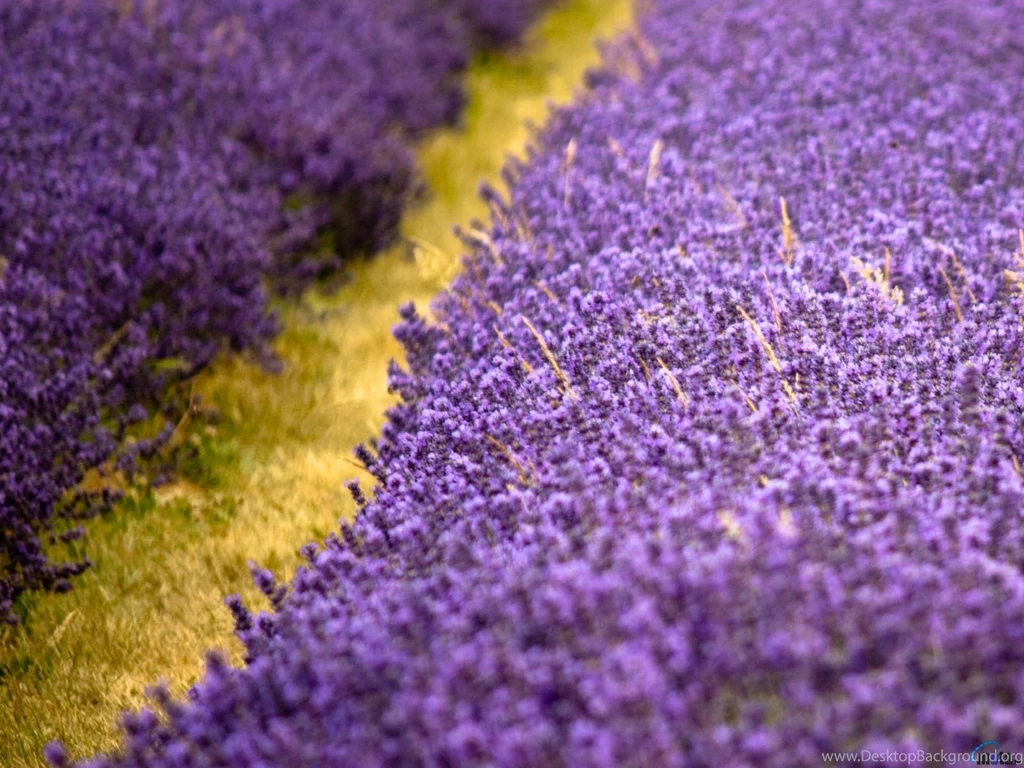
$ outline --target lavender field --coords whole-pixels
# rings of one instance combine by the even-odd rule
[[[239,666],[214,653],[185,699],[157,687],[152,707],[124,716],[120,749],[91,759],[53,742],[45,752],[51,765],[102,768],[308,766],[672,766],[963,765],[1024,755],[1024,126],[1018,114],[1024,91],[1024,6],[1009,0],[650,0],[637,6],[638,30],[608,46],[576,102],[553,112],[524,157],[506,163],[503,186],[483,185],[490,222],[461,222],[464,267],[429,309],[403,303],[395,333],[406,360],[389,368],[390,388],[399,398],[380,434],[354,453],[373,484],[347,483],[359,513],[336,532],[302,549],[305,565],[290,579],[253,569],[267,611],[227,598],[246,657]],[[110,502],[111,490],[78,492],[85,469],[113,461],[125,469],[166,449],[174,430],[127,443],[132,421],[145,421],[225,344],[273,365],[267,291],[294,295],[392,241],[417,188],[411,143],[457,115],[468,50],[516,40],[540,8],[511,3],[382,3],[374,13],[295,0],[209,18],[206,4],[151,18],[117,17],[125,38],[96,35],[92,17],[59,22],[15,4],[0,39],[10,67],[4,175],[20,193],[0,207],[0,247],[12,253],[4,278],[6,392],[3,498],[7,608],[28,588],[64,589],[85,563],[50,564],[38,540],[57,518],[75,520]],[[381,41],[381,58],[352,54],[368,74],[336,81],[319,53],[360,23]],[[139,89],[124,120],[90,112],[118,100],[89,99],[81,61],[97,61]],[[400,52],[409,80],[386,77]],[[276,66],[308,50],[308,68]],[[204,30],[193,49],[168,42]],[[81,34],[78,52],[54,41]]]
[[[3,255],[3,452],[0,456],[0,619],[17,621],[14,601],[27,589],[66,590],[88,562],[52,563],[45,556],[40,536],[58,521],[76,521],[110,505],[111,489],[82,490],[83,473],[100,465],[128,472],[168,440],[176,426],[168,390],[210,363],[219,349],[247,350],[273,368],[268,341],[278,328],[266,292],[292,292],[337,269],[340,259],[379,250],[394,240],[402,210],[416,193],[417,181],[410,142],[428,129],[456,121],[463,99],[458,77],[476,44],[510,43],[522,32],[542,4],[491,0],[436,4],[430,0],[390,0],[386,4],[318,1],[110,3],[105,0],[15,2],[0,6],[0,96],[3,114],[0,177],[8,193],[0,210],[0,251]],[[169,418],[163,431],[124,444],[129,427],[161,411]],[[78,537],[79,528],[62,526],[62,539]]]
[[[423,191],[407,206],[395,245],[370,259],[348,258],[341,272],[314,283],[310,289],[269,297],[280,330],[269,343],[275,359],[271,367],[254,355],[223,352],[199,374],[172,385],[174,434],[153,458],[140,460],[132,481],[119,471],[89,472],[83,485],[107,481],[120,497],[101,516],[84,521],[81,539],[43,547],[55,563],[87,557],[92,566],[72,579],[69,592],[27,590],[15,601],[16,626],[0,627],[0,766],[16,768],[44,766],[43,746],[58,737],[77,755],[115,748],[118,712],[144,705],[147,687],[160,679],[179,697],[201,676],[204,651],[215,649],[236,665],[244,656],[223,597],[239,591],[252,605],[263,605],[246,562],[256,560],[288,579],[301,562],[298,549],[309,540],[321,539],[354,514],[355,504],[343,481],[356,477],[372,479],[354,459],[352,447],[378,434],[395,396],[387,392],[387,360],[402,357],[400,344],[391,335],[399,302],[413,300],[424,306],[457,272],[460,245],[451,224],[486,217],[488,205],[476,194],[482,178],[499,182],[505,152],[521,152],[530,134],[523,120],[543,121],[549,98],[564,103],[581,84],[583,70],[599,61],[594,40],[613,36],[629,24],[630,0],[569,0],[544,13],[521,41],[495,50],[487,40],[459,79],[466,103],[457,124],[429,131],[409,144]],[[159,428],[158,420],[133,426],[128,441]]]

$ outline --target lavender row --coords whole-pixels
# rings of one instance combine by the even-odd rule
[[[151,453],[169,433],[124,447],[127,427],[160,409],[169,387],[207,364],[220,349],[249,350],[267,362],[276,322],[266,303],[265,281],[284,291],[298,290],[351,254],[373,252],[392,241],[402,209],[417,191],[410,142],[426,129],[456,120],[463,100],[457,77],[476,43],[511,41],[540,6],[500,0],[352,2],[348,0],[176,0],[118,3],[101,0],[15,0],[0,7],[0,374],[0,620],[14,620],[13,603],[27,588],[66,589],[87,562],[55,563],[47,559],[42,538],[57,520],[74,521],[108,507],[113,494],[76,492],[87,470],[105,464],[129,469],[137,455]],[[74,538],[81,532],[60,522],[61,537]]]
[[[396,333],[406,346],[409,370],[392,370],[392,387],[402,395],[379,444],[358,453],[379,484],[355,521],[321,547],[307,547],[308,564],[287,588],[255,571],[275,610],[255,616],[230,600],[249,661],[238,671],[215,659],[186,703],[157,692],[159,709],[126,716],[122,753],[78,764],[92,768],[235,766],[818,766],[824,752],[965,753],[988,739],[1012,746],[1024,726],[1024,383],[1024,137],[1017,110],[1024,93],[1024,52],[1015,39],[1024,8],[1014,2],[770,0],[654,0],[643,24],[645,37],[613,48],[587,99],[555,116],[524,163],[509,168],[510,200],[489,192],[495,225],[472,231],[465,273],[437,303],[434,325],[406,307]],[[69,762],[56,744],[48,752],[54,766]]]

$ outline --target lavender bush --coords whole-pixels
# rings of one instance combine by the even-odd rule
[[[520,38],[529,25],[551,0],[454,0],[454,4],[474,37],[484,45],[506,45]]]
[[[456,119],[463,100],[456,75],[465,66],[473,42],[486,36],[507,42],[526,22],[518,4],[497,0],[453,4],[422,0],[230,0],[170,0],[118,3],[101,0],[15,0],[0,7],[0,372],[0,620],[15,620],[14,600],[29,587],[63,589],[88,564],[48,562],[39,536],[58,519],[77,520],[109,506],[113,494],[77,492],[86,471],[112,460],[127,468],[137,455],[152,452],[169,433],[122,448],[127,427],[160,407],[170,386],[205,366],[221,348],[250,350],[269,362],[268,341],[277,327],[266,301],[264,281],[283,291],[299,289],[352,253],[370,253],[392,241],[401,211],[416,190],[410,141],[429,128]],[[72,539],[80,532],[72,527],[59,535]]]
[[[123,753],[80,763],[91,768],[150,766],[818,766],[825,751],[968,752],[984,739],[1012,745],[1024,729],[1024,384],[1024,132],[1017,112],[1024,94],[1024,51],[1015,40],[1024,6],[1002,1],[655,0],[643,26],[646,38],[613,49],[588,98],[555,116],[525,163],[510,167],[511,200],[489,191],[495,226],[466,236],[475,245],[464,274],[438,302],[435,325],[405,307],[398,331],[410,368],[391,372],[402,398],[378,446],[359,453],[380,484],[353,524],[317,548],[288,589],[255,571],[275,610],[256,616],[230,600],[249,659],[240,671],[215,659],[185,704],[157,692],[161,710],[125,716]],[[69,762],[56,744],[47,752],[54,766]]]

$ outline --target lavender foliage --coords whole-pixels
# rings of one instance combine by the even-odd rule
[[[482,44],[486,46],[506,45],[515,41],[523,35],[532,21],[550,4],[549,0],[488,0],[484,2],[477,0],[454,0],[454,4],[458,9],[460,16],[468,26],[473,36]]]
[[[380,484],[355,521],[309,557],[286,594],[266,572],[256,574],[275,611],[256,616],[230,601],[249,659],[241,671],[214,660],[186,704],[158,695],[162,710],[126,716],[123,753],[80,763],[91,768],[227,766],[818,766],[825,750],[968,752],[983,739],[1012,744],[1024,729],[1024,383],[1024,133],[1017,108],[1024,96],[1024,51],[1017,42],[1024,6],[1011,1],[654,0],[641,39],[614,48],[586,100],[556,115],[525,163],[510,168],[511,200],[491,194],[495,226],[468,234],[474,248],[463,275],[439,301],[434,325],[406,306],[397,333],[408,353],[409,370],[393,369],[392,385],[402,396],[376,449],[359,451]]]
[[[112,460],[126,467],[162,439],[123,446],[126,428],[161,407],[170,386],[205,366],[220,349],[250,350],[269,362],[268,341],[277,327],[263,288],[268,278],[279,291],[300,288],[350,254],[375,251],[393,240],[400,212],[416,191],[410,142],[425,130],[456,119],[463,100],[456,76],[485,32],[506,42],[526,21],[517,5],[497,0],[451,4],[425,0],[202,0],[115,3],[104,0],[13,0],[0,4],[0,360],[0,619],[13,620],[16,597],[31,587],[63,589],[88,563],[50,563],[39,537],[59,519],[76,520],[110,506],[112,494],[77,491],[86,472]]]

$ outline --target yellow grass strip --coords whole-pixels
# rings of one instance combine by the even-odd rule
[[[578,396],[572,386],[569,377],[561,367],[546,342],[543,336],[524,315],[521,319],[524,324],[533,335],[541,348],[543,354],[554,371],[562,386],[563,390],[571,399],[578,400]]]
[[[945,282],[952,300],[956,317],[958,322],[963,322],[963,315],[960,306],[959,297],[953,284],[944,268],[940,266],[939,271]]]
[[[687,399],[676,376],[671,371],[662,359],[658,356],[657,361],[668,378],[676,394],[679,401],[683,406],[687,406]]]
[[[782,374],[782,368],[773,348],[764,335],[758,323],[740,305],[736,305],[737,310],[754,332],[756,338],[768,357],[769,363],[776,372]]]
[[[795,248],[797,244],[797,240],[788,211],[787,203],[784,197],[780,197],[780,205],[783,227],[783,250],[781,254],[784,262],[787,266],[792,266],[795,259]]]

